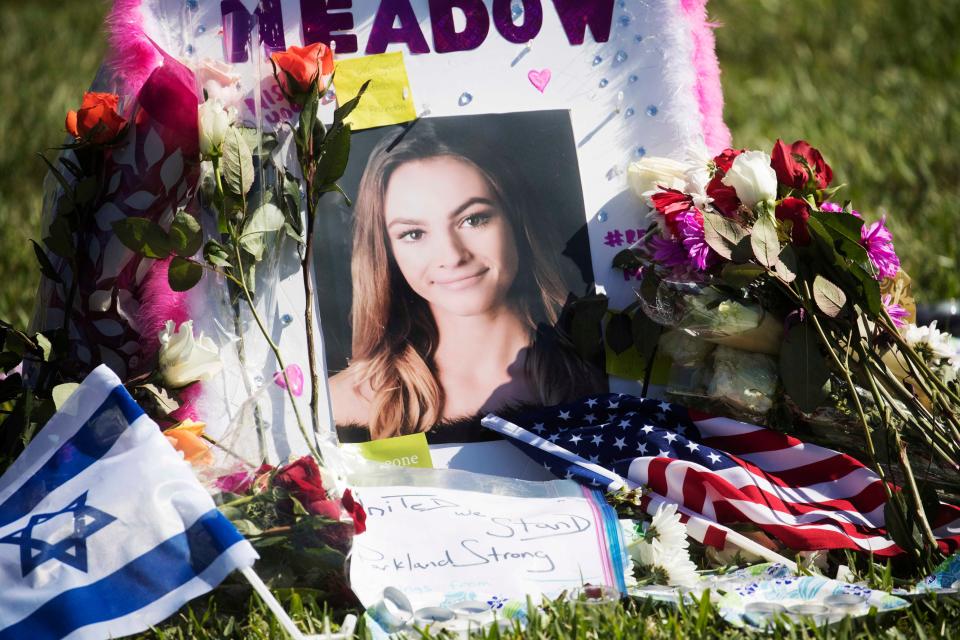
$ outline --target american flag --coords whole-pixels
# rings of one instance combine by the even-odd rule
[[[493,415],[483,419],[483,425],[502,434],[559,477],[610,490],[622,487],[646,486],[655,498],[648,509],[663,501],[676,503],[688,517],[688,532],[699,541],[722,548],[725,531],[710,524],[751,523],[795,550],[842,548],[870,551],[883,557],[903,552],[888,536],[884,526],[885,489],[875,473],[850,456],[762,427],[726,418],[707,415],[664,401],[613,394],[587,398],[575,403],[531,411],[513,423]],[[931,524],[944,552],[960,548],[960,509],[944,503]]]

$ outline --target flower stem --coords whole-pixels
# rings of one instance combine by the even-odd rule
[[[315,206],[313,200],[313,177],[307,166],[303,166],[302,170],[305,176],[307,205],[306,236],[304,254],[301,263],[305,300],[304,315],[309,365],[311,394],[310,399],[310,410],[314,433],[319,431],[318,417],[319,413],[319,376],[316,366],[316,350],[314,333],[313,306],[312,260],[315,219]]]

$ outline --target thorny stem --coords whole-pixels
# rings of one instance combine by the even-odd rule
[[[319,375],[316,368],[316,349],[313,328],[313,286],[311,274],[312,266],[315,207],[313,200],[313,175],[306,162],[302,162],[301,170],[304,175],[307,204],[306,237],[304,255],[301,262],[301,268],[304,286],[305,300],[304,315],[311,385],[310,410],[314,433],[319,431],[318,419],[319,411]],[[308,152],[308,156],[312,158],[312,136],[309,137],[311,148]]]

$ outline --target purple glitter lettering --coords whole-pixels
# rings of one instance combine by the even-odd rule
[[[555,6],[566,34],[571,45],[579,45],[583,44],[588,25],[594,38],[597,43],[608,42],[612,25],[614,0],[553,0]]]
[[[523,8],[523,23],[519,26],[514,23],[512,16],[512,0],[494,0],[492,10],[493,20],[497,30],[505,39],[512,43],[519,44],[524,44],[534,39],[538,34],[542,26],[543,14],[540,0],[522,0]]]
[[[240,0],[223,0],[221,4],[224,38],[224,58],[231,63],[240,63],[248,61],[249,55],[248,50],[249,38],[253,25],[253,19]],[[255,11],[259,24],[259,36],[268,56],[271,52],[286,50],[281,4],[281,0],[263,0]]]
[[[482,0],[429,0],[429,6],[434,42],[434,48],[437,53],[445,53],[475,49],[483,43],[489,31],[490,22],[486,9]],[[463,31],[457,32],[455,24],[453,10],[458,9],[463,12],[466,18],[466,24]]]
[[[319,42],[329,45],[334,41],[337,54],[353,53],[358,51],[357,38],[353,33],[333,33],[339,31],[351,31],[354,27],[354,21],[352,13],[345,11],[352,7],[352,0],[300,0],[300,6],[304,44],[308,45]]]
[[[397,42],[406,44],[412,54],[420,54],[429,53],[429,47],[420,29],[415,13],[407,0],[382,0],[374,20],[365,52],[367,54],[376,54],[385,52],[388,44]],[[394,22],[399,19],[399,26],[394,28]]]

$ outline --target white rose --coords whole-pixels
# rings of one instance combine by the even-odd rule
[[[230,126],[235,122],[237,115],[236,108],[225,108],[219,100],[208,100],[199,106],[200,153],[205,158],[216,157],[220,155],[225,136]]]
[[[174,389],[183,387],[193,382],[211,377],[220,371],[222,365],[216,344],[208,337],[204,337],[202,332],[198,338],[194,338],[192,320],[182,323],[179,329],[175,330],[175,323],[169,319],[158,337],[160,342],[159,361],[160,372],[167,386]]]
[[[662,157],[649,157],[630,164],[628,168],[628,184],[635,194],[649,203],[650,196],[661,188],[670,188],[686,192],[688,166],[681,162]]]
[[[757,203],[775,199],[777,190],[777,180],[776,173],[770,165],[770,156],[765,151],[749,151],[738,155],[722,180],[723,184],[734,188],[738,197],[744,205],[750,208],[754,207]]]

